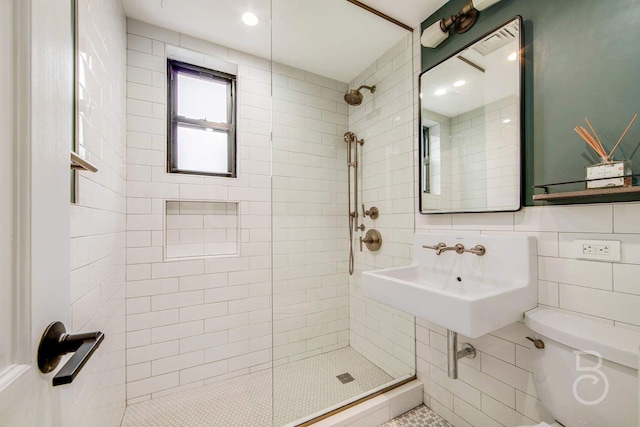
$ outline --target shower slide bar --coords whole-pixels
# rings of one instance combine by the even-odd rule
[[[353,235],[354,231],[364,231],[365,227],[364,224],[358,225],[358,172],[358,145],[362,146],[364,143],[364,139],[358,139],[355,133],[349,131],[344,134],[344,140],[347,144],[347,155],[348,177],[348,204],[349,226],[350,249],[349,254],[349,274],[352,275],[354,271],[354,266]],[[351,183],[353,173],[353,206],[352,204]]]

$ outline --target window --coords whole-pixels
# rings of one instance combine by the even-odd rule
[[[236,76],[172,60],[168,60],[168,172],[232,177],[236,177]]]

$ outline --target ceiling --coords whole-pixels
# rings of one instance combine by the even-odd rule
[[[490,35],[475,43],[471,46],[421,75],[421,104],[423,108],[441,115],[452,118],[510,96],[517,95],[520,87],[519,72],[520,63],[516,60],[510,60],[509,56],[519,51],[519,46],[517,37],[518,29],[518,21],[512,21]],[[453,84],[458,81],[465,81],[464,85],[457,87]],[[469,64],[471,63],[484,70],[484,72]],[[507,33],[507,37],[496,37]],[[514,54],[513,59],[518,59]]]
[[[408,34],[406,30],[344,0],[122,0],[127,16],[133,18],[248,53],[345,82],[349,82],[403,37]],[[366,0],[362,2],[414,28],[448,0]],[[248,11],[255,13],[261,20],[256,27],[248,27],[242,23],[241,16]]]

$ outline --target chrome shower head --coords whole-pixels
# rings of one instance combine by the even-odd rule
[[[347,104],[354,106],[360,105],[363,100],[363,96],[360,90],[364,88],[370,90],[374,94],[376,90],[376,85],[370,86],[362,85],[356,89],[351,89],[346,92],[344,96],[344,99]]]

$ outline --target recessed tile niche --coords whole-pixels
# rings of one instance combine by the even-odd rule
[[[239,255],[239,234],[238,219],[239,207],[237,202],[187,201],[166,201],[165,218],[165,258],[169,259],[220,256],[234,256]]]

